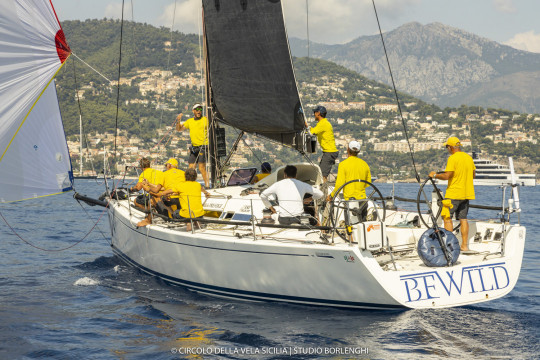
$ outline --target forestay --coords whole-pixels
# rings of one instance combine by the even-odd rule
[[[64,132],[53,78],[71,51],[65,41],[64,35],[51,2],[47,0],[1,0],[0,5],[0,202],[20,200],[43,196],[70,190],[73,178],[70,159]]]
[[[296,142],[304,127],[304,120],[292,65],[280,0],[235,1],[213,0],[203,0],[204,24],[212,99],[219,116],[226,123],[243,131],[260,134],[289,146],[301,147]]]

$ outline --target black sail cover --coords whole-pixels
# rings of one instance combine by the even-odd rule
[[[207,47],[208,74],[212,93],[212,100],[219,117],[223,122],[243,131],[259,134],[300,150],[302,146],[299,135],[304,128],[304,119],[293,70],[280,0],[203,0],[205,34]]]

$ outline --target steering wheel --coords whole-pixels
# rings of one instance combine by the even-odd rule
[[[428,225],[428,222],[425,217],[427,216],[432,223],[438,219],[441,213],[442,209],[442,201],[444,198],[441,192],[434,183],[433,179],[428,177],[421,185],[418,192],[417,199],[417,209],[419,217],[422,223],[428,228],[432,227],[433,225]],[[434,214],[432,206],[432,201],[428,199],[426,192],[424,191],[424,187],[430,182],[434,190],[437,194],[437,204],[438,208],[436,214]]]
[[[344,231],[340,231],[346,226],[340,227],[337,226],[336,222],[340,215],[340,211],[348,210],[359,218],[361,215],[365,214],[367,220],[376,220],[384,221],[386,216],[386,211],[385,202],[381,193],[377,187],[372,183],[364,180],[356,179],[347,182],[336,190],[330,202],[330,212],[329,216],[331,220],[332,226],[336,231],[336,232],[344,241],[349,241]],[[372,190],[369,196],[366,192],[366,198],[354,200],[360,202],[360,207],[357,209],[351,209],[347,206],[346,201],[340,198],[337,204],[335,202],[339,195],[342,191],[343,193],[345,186],[356,182],[360,182],[366,184],[366,189],[371,186]],[[381,208],[382,210],[382,216],[378,213]],[[370,207],[370,202],[376,206]],[[334,209],[338,209],[336,215]],[[378,198],[374,196],[378,194]]]

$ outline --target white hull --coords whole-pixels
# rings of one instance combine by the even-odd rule
[[[506,179],[497,178],[491,179],[487,177],[482,179],[477,179],[479,178],[474,179],[474,185],[487,186],[498,186],[511,184],[512,182],[509,174]],[[522,177],[518,175],[516,177],[516,183],[521,186],[536,186],[536,179],[533,177]]]
[[[253,239],[253,235],[239,238],[227,230],[199,230],[194,233],[187,232],[184,227],[169,227],[159,224],[137,229],[135,225],[143,216],[128,208],[127,201],[113,202],[109,211],[113,251],[126,262],[149,274],[202,293],[245,300],[285,302],[321,306],[369,309],[432,308],[468,305],[498,298],[511,291],[519,276],[525,240],[525,228],[517,226],[507,226],[507,242],[505,255],[490,255],[486,261],[484,255],[466,256],[462,255],[454,266],[438,268],[425,267],[417,256],[404,257],[396,261],[396,271],[391,263],[384,265],[382,260],[374,257],[370,251],[361,250],[358,245],[341,242],[326,244],[318,242],[318,235],[306,231],[290,230],[280,234],[281,239]],[[388,236],[394,243],[413,242],[426,229],[401,229],[388,226]],[[496,241],[483,241],[470,247],[495,253],[501,244]],[[397,222],[402,214],[395,213],[386,217]],[[480,224],[476,229],[473,223],[470,232],[486,230]],[[491,233],[497,232],[496,225]]]

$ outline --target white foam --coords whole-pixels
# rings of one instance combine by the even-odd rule
[[[79,279],[74,283],[74,285],[79,286],[94,286],[99,284],[99,281],[92,279],[88,277],[84,277]]]
[[[113,286],[113,288],[123,291],[129,292],[134,291],[133,289],[116,286]]]
[[[120,270],[120,265],[116,265],[113,269],[115,272],[119,272]]]

